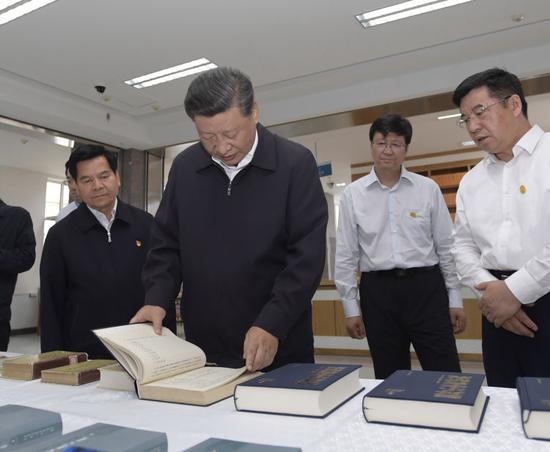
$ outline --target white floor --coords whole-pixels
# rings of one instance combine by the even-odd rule
[[[317,355],[315,358],[316,362],[321,363],[350,364],[361,364],[363,367],[360,373],[361,378],[374,378],[374,372],[371,358],[367,357],[332,355]],[[36,333],[31,334],[17,335],[11,335],[8,351],[26,354],[40,353],[39,337]],[[485,373],[482,362],[469,361],[461,361],[462,371],[470,373]],[[412,369],[419,369],[421,368],[417,360],[413,360]]]

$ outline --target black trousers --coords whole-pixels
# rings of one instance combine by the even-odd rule
[[[7,351],[8,346],[9,342],[11,328],[10,327],[11,311],[10,304],[11,300],[4,302],[4,300],[0,300],[0,351]]]
[[[449,313],[448,295],[440,268],[437,266],[430,269],[421,269],[401,273],[397,271],[371,272],[362,273],[360,287],[361,308],[376,378],[384,379],[397,369],[411,369],[410,346],[412,342],[423,370],[451,371],[460,372],[461,370]]]
[[[538,328],[534,338],[530,338],[514,334],[502,328],[497,328],[484,317],[482,321],[482,346],[484,366],[488,385],[515,388],[517,376],[544,377],[550,377],[550,293],[538,300],[533,307],[522,307],[526,314],[537,324]]]

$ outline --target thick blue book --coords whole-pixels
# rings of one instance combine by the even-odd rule
[[[121,452],[166,452],[168,449],[168,445],[166,433],[138,429],[125,427],[103,423],[97,423],[77,430],[48,441],[41,442],[34,446],[27,448],[17,449],[17,452],[42,452],[65,451],[69,452],[82,451]]]
[[[208,439],[189,448],[184,450],[184,452],[301,452],[301,448],[261,444],[218,438],[208,438]]]
[[[550,378],[524,377],[518,377],[517,382],[517,389],[520,402],[521,416],[521,420],[525,434],[528,438],[537,439],[550,440]]]
[[[404,370],[398,370],[365,395],[363,402],[363,411],[365,418],[368,422],[463,431],[468,432],[478,432],[480,427],[490,398],[481,390],[485,375],[447,372]]]
[[[0,451],[9,451],[32,444],[32,445],[49,438],[57,436],[61,436],[62,426],[62,421],[60,413],[19,405],[8,404],[0,407]]]
[[[234,399],[236,410],[313,417],[325,417],[364,389],[359,380],[359,373],[360,365],[345,365],[302,363],[289,364],[259,376],[236,386],[234,394]]]

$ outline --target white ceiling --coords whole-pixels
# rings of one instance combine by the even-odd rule
[[[184,79],[140,90],[124,85],[124,80],[204,56],[217,64],[234,66],[249,74],[254,82],[264,124],[270,125],[452,90],[467,75],[494,65],[505,66],[524,78],[550,72],[550,3],[546,0],[477,0],[463,5],[370,29],[363,29],[353,16],[363,11],[392,4],[396,0],[279,0],[275,1],[171,0],[59,0],[41,9],[0,27],[0,115],[118,146],[144,149],[188,141],[195,138],[195,130],[181,107],[189,81]],[[418,138],[434,144],[447,134],[415,134]],[[92,88],[99,82],[107,86],[102,96]],[[511,20],[517,14],[526,17],[521,23]]]

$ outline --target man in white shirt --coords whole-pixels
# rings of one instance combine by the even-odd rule
[[[374,166],[370,174],[349,185],[341,196],[337,236],[335,282],[343,304],[348,332],[351,337],[359,339],[367,337],[374,366],[376,378],[385,378],[397,369],[410,369],[410,347],[412,343],[424,370],[461,371],[453,332],[463,332],[466,322],[451,246],[452,222],[438,185],[433,180],[407,171],[402,165],[412,136],[411,123],[400,115],[388,114],[375,120],[369,132]],[[359,290],[357,286],[357,269],[362,273]]]
[[[56,223],[67,216],[72,212],[77,209],[81,202],[76,183],[70,174],[68,166],[69,164],[69,159],[65,164],[65,172],[66,178],[70,193],[71,202],[61,209],[56,218]]]
[[[520,82],[516,76],[501,69],[493,68],[473,75],[464,80],[454,92],[453,101],[460,109],[462,115],[459,124],[465,127],[476,144],[487,153],[486,157],[463,177],[458,191],[454,253],[461,282],[473,289],[479,295],[479,306],[483,315],[483,356],[488,385],[515,387],[517,376],[550,377],[550,220],[550,133],[545,133],[537,125],[531,126],[527,117],[527,105]]]

